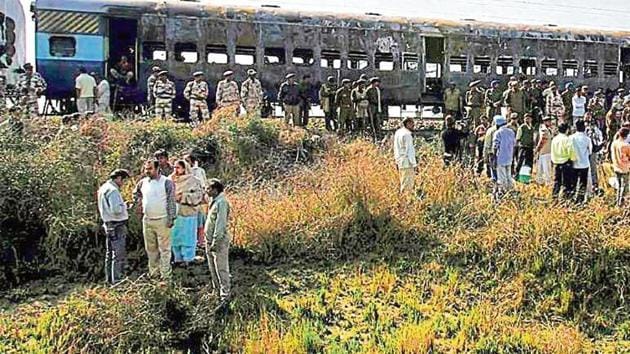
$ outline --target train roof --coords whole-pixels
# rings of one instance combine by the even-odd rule
[[[148,13],[163,13],[172,15],[195,16],[231,15],[238,14],[263,22],[288,20],[294,23],[300,18],[306,18],[311,25],[313,18],[322,20],[321,24],[349,26],[391,23],[406,28],[416,28],[430,31],[443,32],[479,29],[513,32],[522,32],[575,35],[577,39],[585,40],[584,36],[602,36],[613,37],[630,44],[630,0],[608,0],[598,2],[591,0],[404,0],[386,2],[379,0],[346,0],[342,2],[337,0],[232,0],[192,1],[170,0],[162,1],[140,0],[36,0],[35,9],[88,12],[125,16],[138,16]],[[564,35],[562,39],[571,39]]]

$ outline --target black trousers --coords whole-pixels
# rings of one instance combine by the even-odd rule
[[[554,164],[554,183],[552,195],[555,199],[561,196],[566,199],[568,199],[572,196],[573,192],[572,188],[573,182],[573,178],[574,172],[571,161],[561,164]],[[562,194],[560,193],[562,189]]]
[[[588,179],[589,172],[589,168],[583,168],[579,169],[573,169],[573,178],[571,182],[571,190],[576,190],[577,192],[575,202],[578,204],[584,202],[585,198]]]
[[[519,147],[518,152],[518,160],[517,162],[515,174],[519,175],[520,168],[524,165],[531,167],[533,167],[533,157],[534,153],[532,147]]]

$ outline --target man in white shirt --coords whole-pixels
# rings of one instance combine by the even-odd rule
[[[572,102],[573,112],[572,110],[573,121],[575,122],[580,119],[583,119],[586,111],[586,102],[587,104],[586,93],[587,88],[588,87],[584,86],[577,90],[575,94],[572,98]]]
[[[407,117],[402,122],[402,127],[395,132],[394,139],[394,156],[400,176],[400,193],[413,193],[414,189],[414,184],[415,170],[417,166],[415,149],[413,140],[412,131],[414,128],[414,121],[412,117]]]
[[[124,268],[126,261],[126,247],[127,223],[128,219],[127,206],[121,195],[120,190],[126,180],[130,177],[128,171],[121,169],[117,169],[112,172],[108,181],[103,184],[99,189],[97,195],[99,213],[103,221],[103,225],[106,235],[106,256],[105,265],[106,281],[111,284],[115,284],[121,280],[124,275]]]
[[[93,75],[98,82],[98,85],[96,90],[96,94],[97,102],[96,112],[101,113],[111,113],[110,104],[110,100],[111,96],[110,89],[110,85],[107,79],[96,73],[93,73]]]
[[[590,163],[590,156],[592,153],[593,147],[591,139],[585,134],[585,123],[582,119],[575,122],[577,132],[571,135],[571,139],[575,153],[576,158],[573,162],[574,178],[572,182],[573,188],[570,189],[574,190],[577,189],[576,200],[575,200],[577,204],[584,202],[586,193]]]
[[[96,94],[96,82],[94,78],[88,74],[85,68],[81,67],[79,70],[80,74],[75,80],[76,101],[78,112],[83,115],[89,111],[94,111],[94,101]]]

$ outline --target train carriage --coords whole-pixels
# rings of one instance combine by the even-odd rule
[[[444,83],[452,80],[463,89],[470,80],[477,79],[506,81],[511,75],[520,75],[563,83],[572,81],[613,90],[630,75],[630,35],[625,32],[489,23],[471,19],[458,21],[431,20],[408,17],[389,17],[376,14],[343,14],[298,11],[261,4],[252,8],[252,1],[242,1],[246,6],[218,6],[207,3],[180,1],[72,0],[68,1],[38,0],[33,8],[37,19],[36,56],[38,69],[52,85],[47,94],[50,99],[63,100],[72,96],[74,76],[79,66],[106,74],[122,55],[131,56],[140,89],[144,90],[151,66],[158,65],[169,71],[178,88],[177,106],[181,115],[187,111],[180,92],[193,71],[202,70],[213,89],[225,70],[234,70],[238,81],[243,81],[249,68],[257,69],[265,91],[273,99],[286,72],[294,72],[299,76],[310,74],[314,79],[313,101],[317,102],[316,87],[328,76],[356,79],[362,74],[380,77],[383,81],[385,102],[390,106],[439,104]]]

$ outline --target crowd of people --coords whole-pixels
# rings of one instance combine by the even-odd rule
[[[468,90],[463,96],[453,84],[444,92],[444,99],[446,112],[445,127],[441,134],[444,147],[445,162],[462,161],[467,155],[475,158],[475,171],[480,174],[485,170],[486,175],[496,182],[495,195],[498,199],[513,187],[514,179],[528,183],[534,170],[538,184],[554,185],[552,195],[559,198],[572,199],[578,203],[583,203],[587,197],[601,193],[599,167],[604,162],[609,163],[616,175],[616,181],[612,184],[618,191],[617,204],[621,206],[628,189],[627,182],[630,157],[627,153],[629,140],[627,135],[630,124],[630,95],[625,95],[624,88],[619,88],[614,96],[607,98],[601,88],[591,94],[587,86],[581,86],[576,89],[574,84],[568,82],[561,93],[554,82],[545,83],[540,80],[522,80],[514,77],[509,80],[507,90],[499,91],[499,81],[492,81],[488,90],[481,89],[479,80],[471,82]]]
[[[129,217],[128,210],[134,209],[142,219],[142,230],[148,261],[148,273],[150,278],[159,278],[165,281],[171,280],[173,267],[185,268],[193,263],[202,261],[203,257],[197,255],[197,249],[204,249],[211,275],[213,288],[223,302],[230,298],[230,278],[228,258],[230,239],[228,228],[230,206],[224,195],[224,184],[218,179],[207,179],[205,171],[200,166],[194,154],[189,154],[171,164],[167,152],[159,149],[143,166],[144,177],[137,182],[133,192],[133,202],[125,202],[121,190],[125,183],[131,179],[130,173],[123,169],[117,169],[110,174],[109,179],[98,189],[98,208],[106,235],[106,257],[105,264],[106,280],[113,285],[125,278],[127,224]]]

